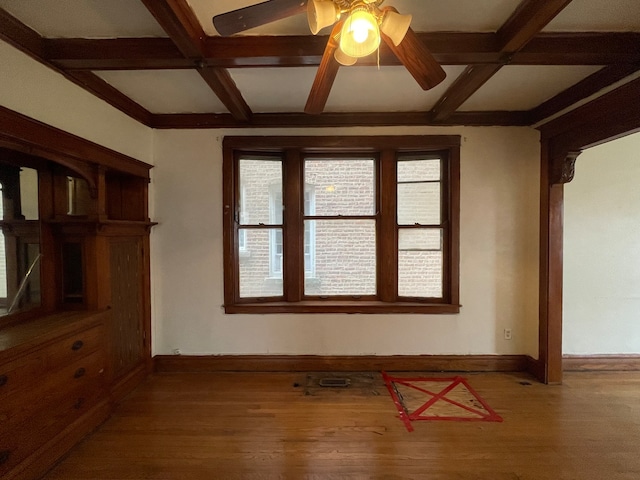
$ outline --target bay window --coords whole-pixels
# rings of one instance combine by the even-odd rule
[[[458,286],[459,136],[378,136],[374,137],[228,137],[224,139],[224,221],[225,309],[227,313],[307,313],[320,312],[369,313],[454,313],[459,311]]]

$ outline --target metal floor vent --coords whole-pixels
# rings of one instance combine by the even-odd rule
[[[386,388],[380,374],[369,372],[358,373],[354,372],[315,372],[306,374],[306,381],[297,383],[304,387],[304,395],[329,397],[338,396],[375,396],[379,395],[378,390]]]
[[[322,387],[348,387],[351,383],[351,379],[342,377],[344,378],[321,378],[317,383]]]

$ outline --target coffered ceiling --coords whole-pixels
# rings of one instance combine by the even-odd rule
[[[640,65],[640,0],[387,0],[383,3],[413,16],[411,28],[446,71],[446,80],[430,90],[423,90],[384,43],[378,53],[359,60],[356,66],[338,68],[334,81],[322,87],[323,113],[311,115],[303,113],[328,40],[328,28],[312,36],[304,13],[224,38],[217,34],[211,17],[259,2],[245,0],[0,0],[0,37],[141,122],[156,128],[329,126],[352,125],[535,125],[622,83],[637,79]]]

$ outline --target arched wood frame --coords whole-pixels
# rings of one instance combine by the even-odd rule
[[[97,169],[92,167],[85,162],[81,162],[74,158],[67,155],[54,152],[35,146],[25,147],[24,142],[18,142],[5,138],[4,134],[0,131],[0,146],[9,149],[45,159],[50,160],[78,174],[79,177],[87,181],[91,193],[94,197],[97,190]]]
[[[105,182],[107,173],[114,172],[131,176],[148,182],[151,165],[76,136],[23,115],[0,105],[0,148],[16,151],[27,156],[49,160],[87,180],[91,194],[96,201],[96,228],[103,226],[102,220],[108,220]],[[56,276],[54,243],[51,224],[45,228],[41,227],[42,271],[42,284],[56,285]],[[55,291],[50,289],[42,294],[42,307],[24,313],[30,317],[55,310],[59,302]],[[40,194],[47,198],[52,198],[54,186],[51,178],[39,183]],[[41,219],[55,220],[55,209],[53,205],[44,202],[47,211],[41,211]],[[22,313],[0,318],[0,326],[21,320]],[[132,224],[139,223],[140,228],[148,230],[152,223],[146,218],[139,222],[128,222]],[[150,310],[145,302],[145,317],[150,323]],[[145,214],[148,210],[146,192],[143,207]],[[145,292],[149,291],[147,274],[145,288]],[[148,272],[148,261],[146,260],[145,268]],[[97,305],[88,305],[93,308]]]
[[[130,157],[25,116],[0,105],[0,146],[12,149],[51,160],[77,172],[81,176],[96,185],[94,165],[119,171],[123,173],[145,178],[149,178],[150,165]]]
[[[531,369],[535,376],[544,383],[562,383],[562,307],[563,263],[563,203],[564,185],[573,179],[576,160],[583,149],[601,144],[640,130],[640,79],[636,79],[603,96],[540,127],[541,133],[540,216],[540,248],[539,335],[539,354]]]

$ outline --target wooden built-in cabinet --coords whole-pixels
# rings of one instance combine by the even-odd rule
[[[109,311],[97,312],[67,312],[50,315],[6,328],[3,332],[0,343],[0,478],[37,478],[61,455],[92,428],[107,418],[110,408],[106,375],[108,352],[104,341],[106,326],[109,322]]]
[[[6,276],[6,284],[0,287],[0,357],[0,478],[31,479],[40,477],[76,443],[107,418],[119,400],[139,384],[151,370],[150,323],[149,236],[153,224],[148,217],[148,189],[150,165],[89,142],[0,107],[0,192],[2,202],[0,224],[4,249],[0,246],[0,284]],[[27,189],[37,192],[36,204],[20,198]],[[33,185],[21,177],[27,168],[38,173],[30,173]],[[30,267],[34,274],[25,282],[25,276]],[[35,220],[23,214],[28,210]]]

